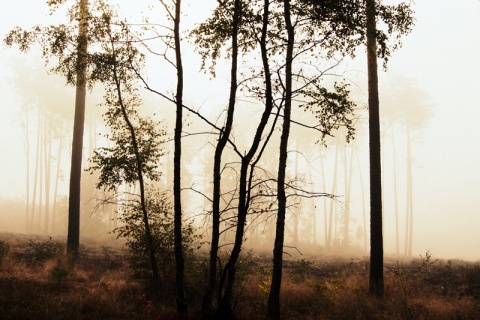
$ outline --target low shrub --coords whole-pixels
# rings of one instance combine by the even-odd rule
[[[10,250],[10,247],[8,243],[2,240],[0,240],[0,262],[1,264],[3,260],[7,255]]]
[[[50,238],[49,240],[45,241],[38,241],[30,240],[27,245],[25,252],[26,259],[30,262],[43,262],[47,260],[57,258],[64,254],[64,248],[62,244],[58,241],[54,241]]]

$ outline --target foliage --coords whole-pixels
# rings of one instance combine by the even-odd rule
[[[310,83],[311,86],[316,87],[316,90],[308,89],[298,90],[307,100],[299,106],[307,111],[310,111],[319,122],[315,125],[315,129],[321,132],[321,142],[325,144],[325,138],[328,136],[333,136],[333,130],[337,131],[343,126],[346,130],[346,141],[349,142],[354,136],[355,131],[354,122],[354,112],[357,104],[350,99],[350,92],[348,89],[348,84],[338,83],[334,83],[334,91],[330,91],[326,88],[319,85],[318,79],[313,79]]]
[[[292,278],[296,281],[305,281],[305,280],[311,273],[313,267],[313,263],[310,261],[303,259],[301,260],[292,262],[291,269]]]
[[[49,240],[45,241],[38,241],[30,240],[25,251],[25,255],[30,262],[43,262],[47,260],[59,257],[64,253],[64,248],[62,244],[58,241],[54,241],[50,238]]]
[[[151,190],[147,193],[146,204],[149,215],[149,223],[153,239],[153,244],[158,265],[165,281],[174,273],[174,239],[173,208],[166,195],[156,190]],[[142,210],[139,203],[135,203],[124,207],[124,213],[120,216],[120,221],[123,225],[114,230],[118,238],[125,238],[128,251],[128,259],[136,277],[142,279],[147,278],[151,272],[148,247],[143,220]],[[199,240],[199,236],[195,235],[192,223],[186,223],[183,228],[183,243],[184,249],[187,254],[191,254],[193,250],[195,243]]]
[[[6,241],[2,240],[0,240],[0,264],[1,264],[3,260],[7,255],[10,250],[10,246],[9,245]]]
[[[327,34],[331,34],[324,46],[330,50],[342,50],[350,55],[354,56],[356,47],[366,43],[366,21],[365,4],[364,0],[343,1],[333,0],[300,0],[302,10],[309,19],[311,19],[313,27],[322,30]],[[398,5],[384,5],[380,1],[376,1],[377,19],[381,21],[377,26],[384,26],[385,30],[377,28],[378,57],[384,60],[384,67],[385,67],[392,52],[401,46],[401,37],[411,32],[413,26],[415,21],[413,11],[410,3],[402,3]]]
[[[432,266],[439,260],[437,259],[432,259],[432,254],[427,250],[425,254],[425,256],[420,255],[420,262],[418,265],[414,260],[413,264],[416,268],[419,274],[425,278],[425,280],[428,276]]]

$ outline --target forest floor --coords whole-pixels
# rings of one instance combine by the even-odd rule
[[[67,260],[59,240],[32,236],[0,233],[0,319],[175,319],[175,312],[172,273],[164,269],[166,281],[161,294],[153,295],[143,282],[133,278],[133,273],[126,260],[124,247],[115,242],[85,241],[81,247],[81,258],[75,263]],[[327,255],[285,260],[281,302],[282,319],[480,319],[480,263],[452,260],[437,260],[428,253],[415,259],[403,260],[387,257],[385,263],[385,297],[376,299],[368,294],[368,257],[354,257]],[[270,281],[271,258],[248,254],[239,262],[238,277],[234,308],[236,319],[264,319]],[[199,308],[206,279],[205,260],[204,255],[189,259],[191,267],[186,269],[187,293],[190,304],[189,319],[202,319],[202,315],[196,312]]]

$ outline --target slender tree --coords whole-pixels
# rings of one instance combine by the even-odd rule
[[[182,56],[180,28],[182,1],[178,0],[173,1],[174,5],[174,11],[162,0],[161,1],[174,25],[173,30],[174,46],[177,76],[177,84],[175,96],[176,111],[176,115],[174,135],[174,169],[173,180],[174,202],[174,240],[176,268],[175,274],[176,282],[176,297],[177,311],[181,314],[186,314],[188,309],[184,285],[184,257],[182,243],[182,212],[181,189],[181,166],[183,117],[183,102],[184,74]]]
[[[267,319],[280,319],[280,293],[282,277],[284,236],[285,232],[285,220],[287,201],[285,186],[285,181],[288,151],[288,142],[290,131],[290,124],[292,104],[292,71],[295,36],[295,31],[291,19],[291,9],[289,0],[283,0],[285,28],[287,32],[287,40],[285,68],[285,104],[283,114],[283,123],[280,144],[280,152],[277,182],[277,194],[278,208],[275,239],[273,254],[273,265],[271,286],[268,298]]]
[[[220,231],[220,211],[221,189],[221,165],[223,152],[228,142],[232,128],[236,101],[237,87],[238,51],[238,27],[241,16],[241,0],[235,0],[233,10],[232,35],[231,43],[232,47],[231,62],[231,71],[229,103],[228,104],[226,121],[217,143],[214,156],[213,173],[213,187],[212,210],[212,233],[209,267],[209,276],[207,288],[204,296],[202,310],[212,310],[213,295],[216,287],[217,273],[217,264],[219,243]]]
[[[370,257],[370,282],[369,288],[370,293],[379,296],[383,296],[384,291],[383,268],[383,241],[382,218],[381,159],[379,105],[378,90],[377,51],[376,22],[376,13],[375,0],[366,0],[367,34],[368,83],[369,119],[370,171],[370,244],[371,248]]]
[[[78,33],[77,48],[76,85],[74,121],[71,162],[69,190],[69,202],[67,248],[67,253],[74,257],[78,257],[79,253],[80,233],[80,194],[83,147],[83,139],[85,116],[86,86],[87,86],[87,61],[88,39],[88,19],[89,14],[88,5],[88,0],[79,0]]]

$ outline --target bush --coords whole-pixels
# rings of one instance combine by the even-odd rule
[[[53,241],[50,237],[50,239],[46,241],[38,241],[30,240],[27,245],[27,250],[26,248],[25,254],[27,258],[30,262],[42,262],[51,259],[59,257],[64,254],[64,249],[61,243],[57,241]]]
[[[2,240],[0,240],[0,262],[1,264],[3,260],[7,255],[10,249],[10,247],[8,243]]]
[[[174,218],[172,205],[168,202],[167,198],[163,193],[154,190],[149,192],[146,201],[149,218],[149,224],[153,239],[156,258],[160,276],[164,282],[168,280],[174,272],[175,263],[174,248]],[[128,251],[127,258],[132,269],[133,269],[135,278],[140,279],[146,279],[150,278],[152,273],[142,211],[139,202],[126,207],[119,220],[123,223],[123,226],[119,227],[114,230],[118,238],[125,238]],[[191,222],[183,225],[183,244],[185,253],[188,257],[193,251],[193,243],[199,238],[194,235],[194,229]]]

